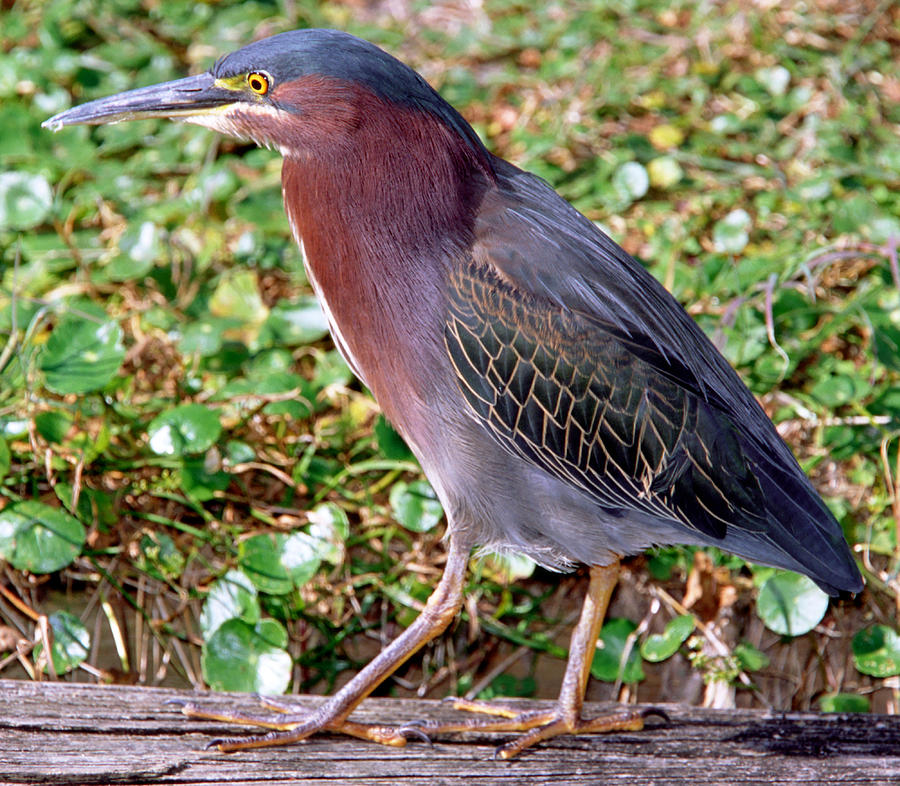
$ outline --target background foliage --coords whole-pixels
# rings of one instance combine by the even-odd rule
[[[688,308],[758,395],[845,528],[869,583],[860,599],[830,604],[806,579],[687,549],[664,549],[629,561],[596,657],[590,697],[895,711],[900,648],[897,631],[900,439],[900,276],[896,251],[900,232],[900,12],[895,3],[597,0],[553,4],[513,2],[186,2],[29,0],[2,4],[0,36],[0,555],[5,561],[0,589],[0,673],[281,692],[330,691],[414,618],[441,572],[441,508],[408,451],[335,353],[282,214],[278,156],[189,126],[151,121],[49,134],[39,122],[73,103],[206,69],[218,55],[260,37],[300,26],[336,26],[373,40],[419,69],[473,123],[493,151],[541,175],[647,265]],[[461,621],[381,689],[393,693],[555,696],[571,623],[581,602],[582,578],[536,571],[525,559],[476,561]]]

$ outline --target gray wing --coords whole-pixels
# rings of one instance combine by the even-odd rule
[[[746,558],[807,573],[828,592],[861,589],[862,580],[839,526],[750,392],[681,306],[640,265],[538,179],[501,162],[500,188],[486,199],[476,223],[472,254],[450,272],[445,343],[470,412],[504,448],[585,493],[612,515],[662,519]]]

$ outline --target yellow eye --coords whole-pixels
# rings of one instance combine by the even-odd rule
[[[247,84],[253,92],[261,96],[266,95],[270,86],[269,78],[267,74],[260,72],[252,72],[247,75]]]

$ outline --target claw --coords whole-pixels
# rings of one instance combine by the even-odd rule
[[[670,716],[664,709],[657,707],[648,707],[641,712],[641,717],[645,719],[649,717],[655,716],[663,720],[666,725],[671,725],[672,721]]]
[[[175,706],[183,709],[192,703],[184,699],[174,698],[163,701],[163,706]]]
[[[414,725],[415,721],[398,728],[397,732],[405,737],[409,735],[417,738],[421,741],[426,743],[433,748],[433,743],[430,737],[423,731]]]
[[[510,746],[510,743],[504,743],[495,747],[491,759],[494,761],[508,761],[511,757],[506,754]]]

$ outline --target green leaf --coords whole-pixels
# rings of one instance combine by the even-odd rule
[[[413,458],[413,454],[401,436],[394,429],[383,415],[379,415],[374,426],[374,431],[380,451],[386,458],[394,460],[409,460]]]
[[[220,470],[208,471],[205,457],[197,456],[193,457],[185,457],[181,472],[181,485],[186,494],[193,499],[202,502],[213,499],[217,494],[226,490],[231,482],[231,475],[227,472]]]
[[[317,572],[320,560],[316,550],[316,541],[305,533],[297,532],[290,535],[282,533],[264,533],[253,536],[241,542],[239,549],[239,564],[259,591],[275,595],[287,594],[293,589],[306,583]]]
[[[5,439],[0,435],[0,482],[8,474],[11,467],[11,452]]]
[[[757,613],[768,629],[781,635],[798,636],[807,633],[821,621],[828,607],[828,596],[808,577],[785,571],[778,571],[762,585],[757,601]]]
[[[62,320],[52,332],[40,357],[39,366],[44,374],[47,388],[59,394],[81,394],[102,389],[115,377],[125,357],[122,331],[118,324],[110,320],[100,320],[70,315]]]
[[[344,554],[344,543],[349,534],[349,522],[347,513],[335,503],[327,502],[319,505],[308,513],[309,524],[308,529],[309,537],[317,542],[315,549],[320,559],[334,565],[342,564]]]
[[[483,559],[484,575],[506,584],[530,577],[534,572],[536,565],[534,561],[525,555],[516,552],[509,551],[487,554]]]
[[[215,318],[211,317],[188,323],[180,328],[181,337],[178,342],[179,351],[185,354],[196,354],[202,357],[209,357],[214,355],[222,349],[225,331],[239,327],[242,322],[233,318]]]
[[[678,162],[675,158],[668,156],[664,156],[652,160],[648,164],[647,168],[650,182],[655,188],[666,189],[675,185],[681,181],[684,176],[683,170]]]
[[[323,551],[332,544],[301,531],[286,536],[281,544],[281,562],[287,570],[293,586],[300,587],[306,584],[316,573],[320,565]]]
[[[439,522],[443,515],[443,509],[428,481],[418,480],[408,484],[403,481],[396,482],[391,489],[389,498],[393,516],[404,527],[415,532],[427,532],[434,528]]]
[[[53,197],[51,188],[45,176],[19,171],[0,172],[0,229],[27,230],[42,224],[47,217],[52,206]]]
[[[823,695],[819,700],[819,707],[822,712],[831,713],[867,713],[871,711],[870,701],[867,697],[855,694],[839,693]]]
[[[287,569],[281,562],[282,549],[279,541],[283,541],[285,535],[262,533],[251,537],[241,542],[239,548],[239,565],[258,590],[277,595],[289,593],[293,588],[293,584]]]
[[[49,615],[48,620],[53,637],[50,653],[54,669],[57,674],[64,674],[74,669],[86,659],[90,651],[90,634],[79,618],[66,611],[59,611]],[[36,663],[43,650],[43,642],[39,642],[35,648],[33,655]],[[49,666],[45,663],[44,668],[45,673],[49,672]]]
[[[322,389],[331,385],[347,385],[353,380],[353,374],[346,362],[337,350],[320,353],[317,357],[314,372],[313,382],[317,388]]]
[[[640,652],[645,660],[652,662],[659,662],[667,659],[677,652],[680,647],[692,633],[694,628],[694,617],[688,614],[676,617],[668,622],[663,633],[650,635],[641,643]]]
[[[887,367],[895,371],[900,371],[900,328],[889,324],[875,325],[872,336],[875,354],[879,361]]]
[[[142,221],[128,226],[119,240],[119,248],[122,253],[114,259],[105,269],[106,276],[112,281],[133,281],[142,279],[152,268],[157,259],[161,258],[163,251],[162,230],[152,221]]]
[[[256,460],[256,452],[250,444],[239,440],[230,440],[226,443],[225,450],[227,460],[231,466]]]
[[[106,531],[118,521],[119,517],[115,509],[115,500],[107,491],[94,489],[86,486],[81,486],[76,505],[74,505],[74,486],[64,481],[58,481],[54,487],[55,494],[69,512],[83,523],[90,525],[97,525],[101,530]]]
[[[632,161],[622,164],[613,175],[612,184],[616,193],[623,202],[630,203],[639,199],[647,193],[650,181],[647,170],[639,162]]]
[[[291,302],[281,301],[272,308],[262,329],[259,340],[262,345],[272,344],[282,346],[297,346],[312,343],[324,337],[328,331],[327,320],[315,296],[303,296]]]
[[[767,667],[770,662],[770,658],[764,653],[749,642],[743,641],[735,646],[733,654],[737,657],[742,669],[749,672],[758,671]]]
[[[205,452],[215,443],[221,432],[221,425],[217,411],[195,403],[181,405],[161,414],[152,421],[148,428],[148,439],[151,450],[158,455],[170,455],[180,456]]]
[[[51,443],[61,444],[64,440],[73,422],[73,418],[67,413],[56,410],[51,410],[39,413],[34,418],[36,430],[41,437]]]
[[[852,647],[854,664],[859,672],[880,678],[884,678],[900,674],[900,637],[895,630],[887,626],[878,624],[857,632],[852,641]]]
[[[139,544],[140,555],[137,561],[138,568],[158,580],[177,579],[183,571],[186,561],[184,556],[169,535],[161,532],[147,532],[141,538]]]
[[[667,548],[657,548],[650,552],[648,563],[648,569],[653,578],[659,581],[668,581],[670,578],[674,569],[679,566],[684,567],[685,553],[682,549],[673,547]]]
[[[856,401],[865,388],[865,382],[847,374],[830,374],[819,379],[810,390],[810,394],[824,406],[833,408]]]
[[[208,641],[215,631],[228,620],[239,619],[254,626],[260,619],[260,606],[256,589],[251,580],[246,574],[238,570],[231,570],[212,585],[204,603],[200,616],[200,625],[204,641]]]
[[[716,222],[713,229],[714,248],[721,253],[737,254],[743,251],[749,241],[749,231],[752,225],[751,217],[744,209],[736,209],[727,214],[724,218]]]
[[[201,666],[204,679],[212,690],[254,692],[264,694],[283,694],[290,683],[292,660],[286,649],[288,641],[287,631],[278,621],[271,619],[262,620],[253,625],[241,619],[231,619],[220,625],[202,647]]]
[[[645,678],[637,648],[632,648],[622,668],[622,661],[628,638],[637,628],[636,623],[624,618],[612,618],[603,625],[592,662],[591,672],[594,677],[604,682],[617,682],[621,671],[621,680],[625,683],[635,683]]]
[[[286,415],[295,419],[301,419],[310,415],[314,396],[310,388],[309,382],[299,374],[288,372],[273,372],[260,378],[251,380],[253,384],[253,392],[268,395],[277,395],[295,391],[295,400],[271,401],[264,406],[263,412],[268,415]]]
[[[80,553],[86,537],[84,527],[76,518],[61,510],[33,500],[28,500],[9,506],[0,512],[0,555],[18,569],[39,573],[49,573],[59,570],[72,562]]]
[[[259,324],[266,319],[268,311],[263,303],[259,290],[259,285],[256,273],[249,270],[236,269],[223,276],[209,302],[210,311],[217,317],[232,317],[238,319],[243,323]]]
[[[784,96],[790,83],[790,72],[783,66],[777,65],[771,67],[761,68],[757,70],[755,76],[758,82],[773,96]]]

